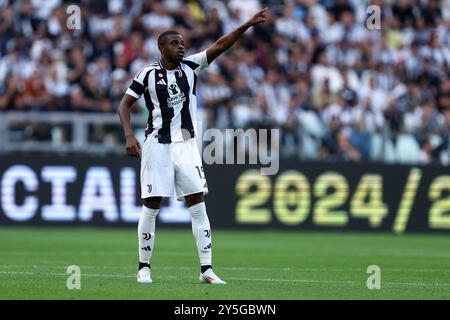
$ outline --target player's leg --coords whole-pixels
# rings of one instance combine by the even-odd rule
[[[203,194],[202,192],[198,193],[185,196],[186,204],[187,202],[188,209],[191,215],[191,221],[192,231],[196,242],[199,260],[203,272],[212,267],[212,252],[211,231],[209,219],[206,210]]]
[[[170,197],[173,195],[174,181],[174,169],[171,163],[170,150],[168,146],[147,140],[143,145],[141,156],[141,197],[143,200],[143,205],[138,224],[138,245],[139,263],[137,279],[139,283],[152,283],[150,260],[154,249],[155,233],[155,226],[156,218],[159,212],[161,201],[163,197]]]
[[[222,280],[213,272],[212,263],[212,237],[210,224],[207,213],[203,195],[203,192],[201,192],[185,196],[185,199],[192,218],[192,231],[195,239],[201,267],[200,277],[199,278],[202,283],[221,284],[226,284],[226,282]]]
[[[150,197],[143,200],[144,204],[139,218],[138,227],[138,242],[139,262],[137,280],[142,283],[152,283],[150,272],[151,268],[150,262],[154,247],[155,233],[155,227],[156,217],[159,213],[162,197]]]
[[[172,155],[175,168],[175,190],[179,201],[185,199],[192,218],[192,231],[196,242],[197,250],[201,266],[201,272],[200,279],[202,282],[218,284],[226,284],[212,272],[212,241],[211,230],[209,221],[203,196],[208,193],[206,178],[202,167],[202,163],[198,149],[194,139],[191,139],[180,143],[173,144],[173,151]]]

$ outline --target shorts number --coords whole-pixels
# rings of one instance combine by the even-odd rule
[[[205,179],[205,176],[204,171],[202,166],[195,166],[196,170],[197,169],[200,179]]]

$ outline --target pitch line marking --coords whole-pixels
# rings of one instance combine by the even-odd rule
[[[226,278],[233,281],[246,281],[269,282],[286,282],[309,283],[316,283],[339,284],[346,284],[359,285],[363,286],[364,282],[353,281],[347,280],[327,280],[305,279],[280,279],[258,278]],[[443,287],[450,287],[450,283],[436,283],[428,282],[424,283],[412,282],[388,282],[384,281],[383,284],[384,286],[388,285],[411,286],[430,286],[434,287],[438,286]],[[101,274],[83,273],[82,276],[89,277],[103,277],[126,278],[134,278],[136,275],[119,275]],[[31,275],[35,274],[32,272],[6,272],[0,271],[0,275],[3,274],[14,274]],[[67,276],[67,273],[38,273],[39,275],[62,276]],[[173,279],[180,278],[173,276],[165,276],[162,278],[168,278]]]
[[[8,256],[15,255],[19,256],[24,255],[65,255],[69,254],[71,255],[75,254],[86,255],[112,255],[108,252],[96,251],[60,251],[62,252],[54,251],[47,251],[43,254],[42,252],[30,251],[17,251],[15,252],[0,252],[0,256]],[[195,253],[171,252],[158,252],[158,255],[179,256],[195,256]],[[118,251],[113,253],[116,255],[132,255],[135,253],[131,251]]]
[[[329,283],[352,284],[358,284],[365,285],[357,281],[350,281],[328,280],[319,280],[297,279],[267,279],[245,278],[226,278],[230,280],[241,281],[249,281],[272,282],[288,282],[321,283]],[[420,286],[441,286],[450,287],[450,283],[433,283],[429,282],[425,283],[409,282],[391,282],[383,281],[383,285],[397,285]]]
[[[35,255],[44,256],[42,255],[58,256],[62,256],[78,254],[84,256],[91,256],[106,255],[110,256],[112,254],[108,252],[96,251],[63,251],[59,252],[55,251],[48,251],[43,254],[42,252],[30,251],[10,252],[6,252],[2,251],[4,252],[0,252],[0,256],[12,256]],[[414,258],[418,257],[433,258],[450,258],[450,253],[446,252],[436,254],[432,254],[424,252],[420,254],[400,253],[391,253],[377,254],[377,256],[384,257],[397,257]],[[164,252],[158,251],[156,254],[159,256],[190,256],[194,257],[196,253],[172,252]],[[307,257],[322,257],[326,254],[317,255],[313,254],[303,254],[294,252],[290,254],[291,256],[304,258]],[[373,257],[373,254],[364,254],[356,253],[352,255],[345,254],[344,257]],[[132,256],[135,252],[127,251],[119,251],[114,253],[115,255],[128,256]],[[273,253],[272,256],[277,257],[281,256],[282,254]],[[261,256],[265,254],[252,253],[258,256]]]
[[[292,271],[307,272],[321,272],[325,271],[332,272],[357,272],[365,269],[363,268],[313,268],[291,267],[287,268],[271,267],[221,267],[220,270],[251,271],[271,271],[275,270],[288,272]],[[450,273],[450,269],[420,269],[422,268],[415,269],[393,268],[383,268],[384,272],[399,272],[406,273],[408,272],[425,273],[433,272],[438,273]],[[56,265],[53,264],[49,265],[0,265],[0,269],[21,268],[31,268],[35,269],[42,268],[66,268],[66,265]],[[136,269],[135,267],[117,266],[106,266],[84,265],[80,265],[81,268],[88,269],[111,269],[113,270],[117,269],[132,270]],[[151,269],[160,270],[196,270],[196,267],[181,267],[159,266],[155,266]]]

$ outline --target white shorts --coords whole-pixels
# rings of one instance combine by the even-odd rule
[[[208,193],[208,189],[205,175],[203,170],[201,157],[195,140],[194,138],[185,141],[169,143],[165,144],[154,142],[150,139],[146,139],[143,145],[141,155],[141,198],[144,199],[150,197],[172,197],[174,194],[174,188],[178,200],[183,200],[183,196],[202,192],[204,195]]]

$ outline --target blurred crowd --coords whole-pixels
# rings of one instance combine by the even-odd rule
[[[137,71],[144,65],[160,59],[156,38],[163,31],[170,29],[177,30],[184,36],[188,55],[203,50],[222,35],[233,30],[259,9],[269,6],[270,12],[268,22],[251,28],[234,47],[215,61],[199,79],[198,92],[199,110],[206,128],[280,128],[281,158],[321,159],[329,161],[380,161],[396,163],[450,163],[450,0],[284,0],[188,0],[103,0],[83,1],[41,0],[0,1],[0,112],[11,110],[28,111],[71,111],[115,113],[120,100]],[[81,28],[70,29],[67,24],[67,5],[76,4],[81,10]],[[376,26],[377,18],[366,10],[370,4],[380,7],[380,24]],[[143,117],[148,116],[141,100],[134,112]]]

